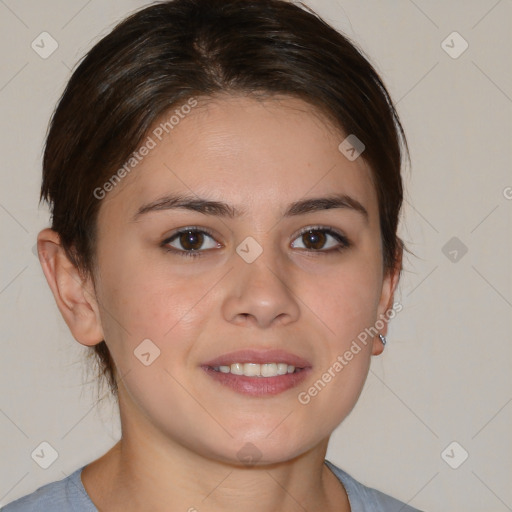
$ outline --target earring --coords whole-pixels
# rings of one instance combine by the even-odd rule
[[[381,334],[379,334],[380,339],[383,345],[385,346],[387,342],[386,337]]]

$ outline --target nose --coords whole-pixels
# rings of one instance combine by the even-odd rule
[[[262,328],[266,328],[275,325],[286,325],[297,321],[300,315],[298,300],[291,287],[292,274],[290,268],[286,268],[286,262],[270,249],[266,248],[263,252],[255,261],[248,263],[234,253],[235,266],[229,274],[229,285],[222,309],[225,320],[238,325],[252,325]]]

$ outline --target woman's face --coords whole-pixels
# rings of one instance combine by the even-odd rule
[[[383,275],[377,199],[366,164],[361,158],[351,161],[337,148],[344,138],[301,100],[287,98],[262,101],[232,97],[200,103],[169,129],[149,132],[152,147],[127,176],[102,201],[98,220],[96,290],[103,334],[118,370],[119,395],[124,433],[155,434],[204,456],[239,463],[252,459],[270,463],[288,460],[324,442],[355,405],[367,375],[371,354],[380,352],[382,345],[370,337],[348,361],[344,356],[362,331],[372,326],[390,306],[396,281]],[[176,235],[187,227],[192,233]]]

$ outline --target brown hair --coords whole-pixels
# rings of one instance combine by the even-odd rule
[[[131,155],[156,120],[169,110],[185,103],[192,97],[211,97],[218,93],[245,94],[288,95],[302,99],[318,109],[345,134],[353,134],[365,144],[364,159],[370,166],[378,197],[384,270],[391,270],[399,263],[404,244],[396,234],[403,197],[401,162],[407,144],[401,124],[389,95],[377,72],[354,44],[308,9],[283,0],[172,0],[158,3],[142,9],[121,22],[89,51],[73,73],[52,117],[45,146],[41,198],[49,203],[52,215],[52,227],[60,236],[64,249],[80,271],[88,275],[94,268],[96,221],[101,203],[94,194]],[[113,395],[117,398],[117,386],[112,358],[103,340],[93,348],[101,374],[106,378]]]

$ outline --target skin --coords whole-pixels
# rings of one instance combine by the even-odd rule
[[[384,346],[376,336],[305,406],[298,401],[298,393],[308,389],[350,346],[359,333],[371,326],[392,306],[400,270],[383,273],[377,196],[370,178],[370,170],[361,156],[351,163],[337,148],[345,137],[305,103],[292,97],[259,101],[245,97],[221,97],[201,103],[102,201],[99,215],[95,274],[83,277],[65,255],[56,233],[47,228],[38,235],[38,246],[42,266],[63,317],[77,341],[90,347],[105,339],[117,367],[122,438],[106,455],[88,465],[82,473],[83,484],[99,510],[168,510],[171,502],[174,510],[225,511],[351,510],[344,488],[323,463],[330,434],[349,413],[359,397],[368,372],[371,356],[380,354]],[[274,396],[249,397],[215,382],[199,365],[222,354],[247,347],[284,349],[308,360],[313,367],[304,384]],[[246,209],[243,216],[228,219],[179,209],[149,212],[132,221],[139,207],[171,192],[195,195]],[[349,194],[367,208],[368,218],[349,208],[329,209],[283,218],[284,209],[294,201],[327,196],[333,193]],[[191,225],[212,230],[214,239],[205,236],[202,256],[194,258],[167,251],[160,245],[177,230]],[[299,234],[301,229],[321,224],[343,233],[352,244],[339,252],[316,248]],[[144,338],[152,340],[162,353],[147,367],[132,354]],[[234,250],[249,235],[264,249],[261,255],[249,265]],[[236,455],[248,442],[256,446],[261,458],[254,466],[248,466]],[[327,237],[326,248],[340,246],[335,239]],[[186,250],[175,240],[170,248]]]

